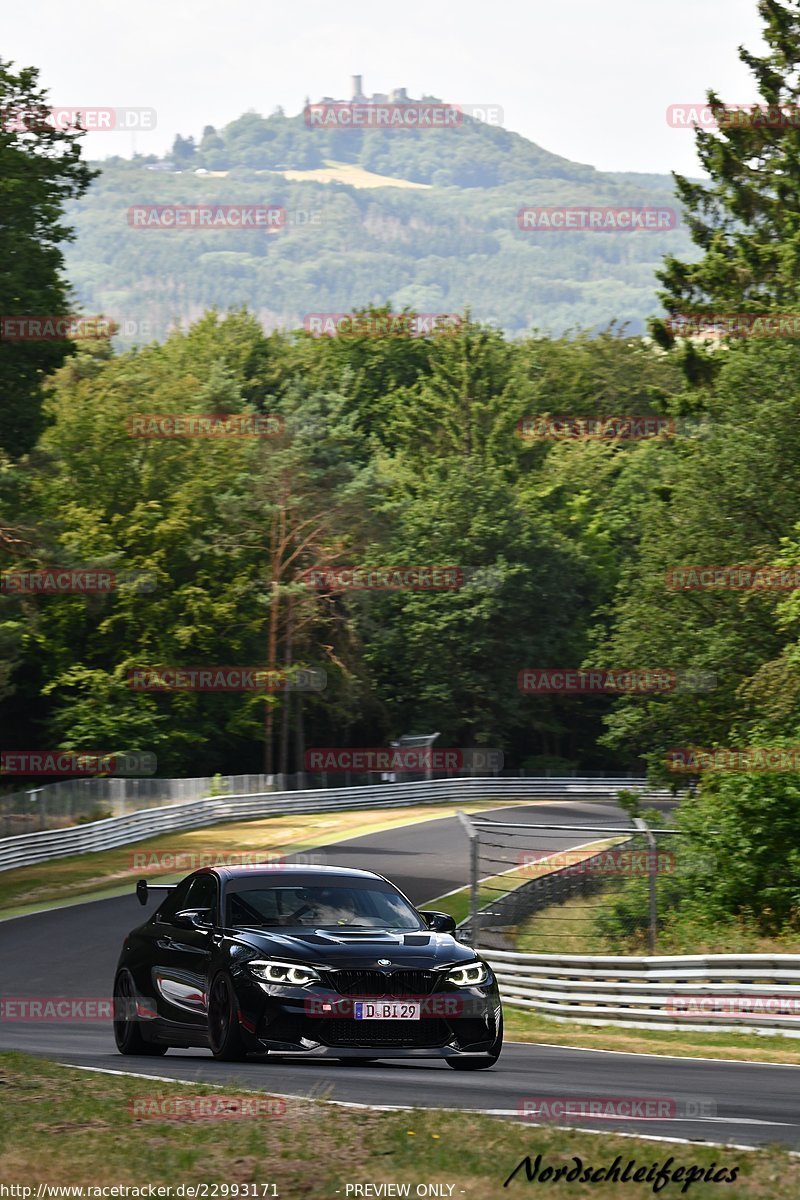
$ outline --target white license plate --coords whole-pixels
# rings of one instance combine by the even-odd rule
[[[371,1000],[371,1001],[354,1001],[354,1020],[421,1020],[421,1005],[420,1001]]]

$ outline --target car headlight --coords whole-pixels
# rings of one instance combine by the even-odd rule
[[[469,986],[484,983],[489,977],[489,969],[486,964],[481,961],[477,961],[465,965],[452,968],[448,971],[445,977],[447,982],[455,986]]]
[[[301,986],[319,980],[319,976],[316,970],[308,966],[289,963],[255,959],[248,962],[247,966],[259,980],[270,983]]]

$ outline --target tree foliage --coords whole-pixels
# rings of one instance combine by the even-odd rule
[[[63,214],[67,202],[84,194],[94,174],[80,158],[80,130],[60,129],[49,123],[46,96],[38,84],[38,72],[32,67],[14,71],[13,64],[0,60],[0,314],[3,318],[69,314],[71,298],[63,276],[63,244],[74,236]],[[31,450],[42,427],[42,387],[44,376],[62,363],[73,347],[67,340],[15,340],[4,333],[0,338],[0,445],[14,457]]]

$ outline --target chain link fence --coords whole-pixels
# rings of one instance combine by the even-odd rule
[[[643,952],[655,953],[659,918],[657,877],[675,874],[680,865],[676,850],[678,831],[649,825],[642,817],[629,824],[558,824],[506,822],[459,814],[470,841],[470,877],[469,918],[462,924],[464,940],[481,947],[545,954],[606,954],[639,937]]]
[[[222,776],[184,779],[130,778],[116,777],[66,780],[0,795],[0,836],[6,837],[45,830],[64,828],[146,809],[219,795],[254,793],[274,790],[274,777],[262,775]]]

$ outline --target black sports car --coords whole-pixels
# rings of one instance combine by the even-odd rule
[[[342,868],[281,866],[277,869],[203,868],[170,889],[155,913],[125,938],[114,981],[114,1033],[122,1054],[159,1055],[171,1047],[209,1047],[217,1059],[238,1060],[248,1053],[320,1055],[342,1059],[442,1058],[454,1069],[475,1070],[493,1066],[502,1048],[502,1013],[497,984],[491,969],[475,951],[454,939],[455,923],[448,914],[417,910],[393,884],[373,872]],[[136,893],[144,905],[152,888],[140,879]]]

